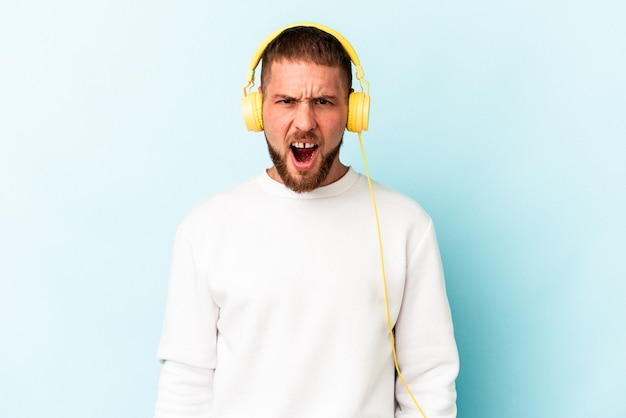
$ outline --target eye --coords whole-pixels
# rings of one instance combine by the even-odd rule
[[[290,104],[294,103],[294,100],[289,98],[287,98],[279,100],[279,103],[284,104]]]
[[[315,104],[324,105],[332,104],[326,99],[320,98],[315,100]]]

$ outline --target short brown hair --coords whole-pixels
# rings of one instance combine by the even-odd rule
[[[268,84],[270,77],[270,70],[272,62],[289,61],[303,61],[326,66],[340,68],[345,77],[347,91],[350,92],[352,87],[352,80],[351,59],[339,40],[330,34],[318,28],[306,26],[297,26],[286,29],[269,43],[262,55],[261,85]]]

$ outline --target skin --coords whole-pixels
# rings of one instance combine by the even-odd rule
[[[339,161],[339,151],[346,125],[348,110],[348,93],[339,68],[318,65],[313,63],[300,61],[293,62],[284,60],[272,63],[270,80],[258,90],[263,95],[263,120],[266,139],[274,165],[267,171],[270,177],[297,192],[306,192],[335,182],[347,172],[348,168]],[[312,157],[308,162],[298,162],[293,153],[292,148],[293,143],[306,143],[315,145]]]

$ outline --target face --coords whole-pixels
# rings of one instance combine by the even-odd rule
[[[348,169],[339,160],[339,151],[347,121],[348,105],[348,93],[340,69],[306,62],[295,62],[284,61],[272,63],[269,81],[259,89],[263,97],[263,120],[265,135],[274,166],[268,172],[271,177],[297,192],[305,192],[331,183],[342,177]]]

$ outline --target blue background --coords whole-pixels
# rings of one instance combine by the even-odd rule
[[[626,3],[619,1],[389,1],[363,2],[319,0],[312,3],[239,0],[231,2],[185,1],[0,1],[0,416],[4,417],[151,417],[160,369],[155,357],[165,303],[170,256],[176,226],[197,201],[254,175],[270,165],[262,135],[245,131],[240,110],[241,90],[253,51],[264,37],[284,24],[305,20],[328,24],[348,38],[358,52],[372,89],[371,129],[364,136],[372,177],[418,200],[436,221],[462,364],[458,385],[459,417],[624,417],[626,385],[626,244],[626,121]],[[356,136],[346,134],[343,161],[362,171]]]

